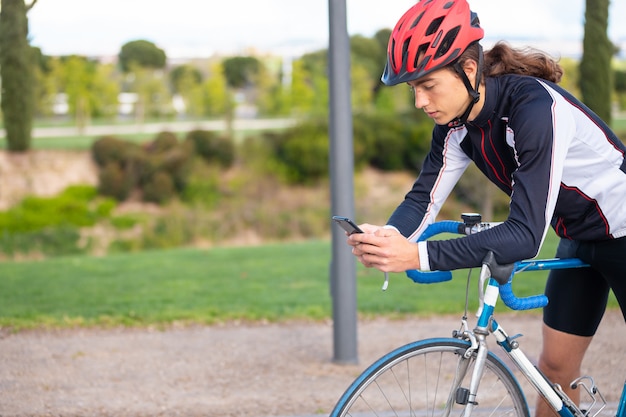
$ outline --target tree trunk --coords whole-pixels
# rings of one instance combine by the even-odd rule
[[[29,150],[31,143],[31,136],[34,100],[33,84],[34,80],[32,54],[28,40],[28,23],[26,13],[33,6],[34,2],[27,8],[23,0],[1,0],[0,21],[0,76],[2,80],[2,90],[1,107],[9,152],[21,152]]]
[[[614,51],[614,47],[607,35],[609,4],[609,0],[586,0],[585,20],[583,46],[583,53],[580,65],[580,86],[582,94],[583,102],[608,124],[611,124],[611,93],[612,89],[611,68],[611,59]]]

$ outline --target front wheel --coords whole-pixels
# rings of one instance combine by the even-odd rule
[[[468,388],[475,362],[475,356],[463,357],[470,344],[464,341],[446,338],[425,340],[412,343],[399,348],[387,354],[375,362],[358,377],[341,397],[330,416],[334,417],[353,416],[365,417],[370,416],[398,416],[437,417],[462,416],[464,408],[464,391]],[[529,410],[525,397],[517,380],[497,356],[489,351],[484,369],[472,414],[474,416],[486,416],[529,417]]]

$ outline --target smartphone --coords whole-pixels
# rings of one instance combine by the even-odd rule
[[[338,216],[333,216],[332,219],[342,228],[349,234],[358,233],[363,233],[363,231],[350,219],[346,217]]]

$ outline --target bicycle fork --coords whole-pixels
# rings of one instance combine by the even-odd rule
[[[486,334],[478,333],[479,334],[474,333],[476,341],[478,347],[476,351],[475,359],[475,363],[470,382],[470,385],[468,390],[460,388],[457,390],[455,399],[458,404],[465,404],[465,406],[462,417],[470,417],[473,410],[477,404],[476,399],[480,381],[481,381],[485,365],[486,357],[488,353],[488,349],[486,343]],[[473,349],[471,348],[466,351],[466,355],[470,355]],[[469,358],[467,358],[465,362],[469,362]]]
[[[465,318],[462,319],[462,330],[453,332],[453,337],[470,341],[471,345],[464,351],[459,353],[460,355],[457,365],[455,376],[442,417],[448,417],[456,403],[465,406],[462,417],[469,417],[477,404],[476,400],[479,384],[482,378],[488,351],[485,335],[489,333],[477,333],[477,328],[473,331],[469,331]],[[469,369],[472,364],[474,365],[470,381],[469,388],[462,387],[462,382],[465,378]]]

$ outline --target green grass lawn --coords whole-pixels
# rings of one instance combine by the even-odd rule
[[[38,150],[89,150],[94,142],[102,136],[76,135],[77,136],[32,138],[31,149]],[[154,139],[155,135],[156,134],[140,133],[138,134],[123,134],[115,135],[115,137],[129,142],[142,143],[148,142]],[[2,137],[0,140],[0,149],[7,149],[7,145],[6,138]]]
[[[98,140],[102,136],[89,136],[85,135],[83,136],[56,137],[34,138],[32,140],[32,149],[45,150],[90,150],[94,142]],[[154,134],[141,133],[137,134],[126,134],[114,135],[115,137],[125,141],[137,143],[145,143],[154,139],[156,135]],[[7,144],[1,142],[0,142],[5,149]]]
[[[80,135],[72,136],[32,138],[31,149],[38,150],[66,150],[81,151],[91,149],[93,143],[97,140],[101,138],[101,136]],[[129,142],[140,143],[145,143],[154,140],[157,134],[147,133],[138,133],[136,134],[116,134],[115,137]],[[247,137],[258,134],[261,131],[255,130],[240,130],[235,133],[234,137],[236,141],[240,141]],[[0,149],[7,149],[7,145],[6,138],[0,136]],[[185,132],[179,132],[178,135],[181,141],[185,136]]]
[[[0,326],[15,328],[125,325],[132,326],[165,325],[175,322],[211,324],[231,320],[256,320],[325,319],[332,316],[329,283],[330,244],[324,240],[300,243],[272,244],[255,247],[196,249],[181,249],[112,255],[105,257],[68,257],[28,262],[0,262]],[[391,274],[389,290],[381,292],[382,273],[358,266],[358,311],[363,316],[376,315],[399,316],[410,315],[461,314],[463,310],[467,271],[457,271],[453,280],[445,283],[428,285],[416,285],[403,274]],[[523,296],[542,292],[545,272],[529,272],[518,277],[515,287]],[[543,249],[549,258],[554,249],[554,241],[548,241]],[[477,270],[473,272],[471,291],[475,294]],[[476,302],[471,302],[471,309],[476,309]]]

